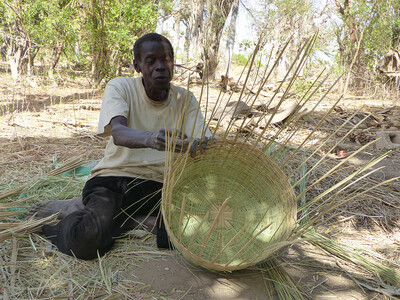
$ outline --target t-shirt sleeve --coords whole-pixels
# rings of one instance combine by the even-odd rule
[[[122,79],[117,78],[110,81],[106,86],[102,101],[97,131],[97,135],[102,136],[109,136],[111,132],[110,122],[113,117],[120,116],[128,117],[129,107],[127,103],[127,96],[124,87],[122,83]]]
[[[185,130],[185,134],[194,138],[201,138],[203,135],[203,131],[205,136],[210,137],[213,135],[208,128],[206,122],[199,106],[199,103],[193,93],[189,91],[187,115]],[[195,126],[193,131],[193,126]]]

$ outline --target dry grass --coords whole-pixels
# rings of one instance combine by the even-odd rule
[[[130,239],[118,240],[115,247],[111,252],[97,260],[87,261],[79,260],[48,248],[43,239],[34,233],[26,237],[15,236],[14,238],[3,243],[0,257],[3,295],[8,295],[13,299],[53,299],[58,298],[89,299],[122,299],[140,297],[146,298],[159,297],[156,293],[150,291],[149,286],[137,281],[126,271],[136,263],[160,258],[171,253],[155,251],[153,241],[147,246],[143,245],[143,241]],[[120,269],[123,261],[124,269]]]

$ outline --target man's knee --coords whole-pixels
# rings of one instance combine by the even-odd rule
[[[112,247],[113,241],[109,223],[103,223],[104,219],[100,216],[96,216],[93,212],[86,210],[82,210],[69,215],[55,226],[44,226],[43,230],[47,238],[49,238],[58,248],[63,253],[74,256],[80,259],[93,259],[100,255],[102,255]]]

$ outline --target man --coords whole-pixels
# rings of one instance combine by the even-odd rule
[[[150,228],[154,227],[157,234],[157,247],[169,249],[170,245],[162,218],[159,213],[159,205],[164,172],[165,154],[169,137],[176,136],[175,152],[186,151],[190,146],[191,155],[195,155],[198,147],[203,153],[211,135],[205,124],[204,118],[198,110],[198,103],[193,95],[184,89],[170,84],[173,74],[173,64],[174,54],[172,46],[168,39],[156,33],[149,33],[136,40],[134,47],[134,66],[136,71],[143,74],[138,78],[115,78],[108,83],[105,90],[99,120],[98,135],[103,136],[112,135],[105,150],[105,156],[92,171],[92,177],[86,183],[82,193],[82,198],[75,198],[70,200],[41,202],[33,206],[27,214],[43,217],[59,211],[60,222],[55,226],[44,225],[43,232],[61,252],[83,259],[92,259],[107,252],[121,233],[140,223]],[[172,133],[179,131],[178,136]]]

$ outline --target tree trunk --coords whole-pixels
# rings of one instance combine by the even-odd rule
[[[345,0],[342,7],[340,2],[336,0],[336,3],[338,7],[338,10],[342,17],[344,23],[345,29],[342,45],[343,45],[343,58],[344,66],[347,66],[347,78],[342,91],[345,93],[349,85],[350,81],[357,86],[360,85],[360,79],[361,74],[356,74],[360,70],[359,65],[359,58],[354,56],[358,54],[359,49],[360,50],[364,48],[356,45],[360,42],[357,37],[359,34],[358,29],[353,12],[353,0]],[[353,73],[356,76],[352,76]]]
[[[92,47],[92,56],[91,85],[96,88],[101,82],[105,76],[107,72],[108,66],[108,55],[106,39],[106,34],[104,28],[104,8],[99,4],[98,0],[90,0],[90,10],[92,25],[91,39]]]
[[[182,50],[179,48],[180,44],[180,30],[181,14],[177,13],[179,14],[175,15],[175,21],[173,25],[173,32],[175,33],[173,37],[173,44],[175,52],[175,63],[178,55],[178,53]]]
[[[19,48],[14,51],[8,51],[7,54],[10,65],[11,74],[13,79],[15,80],[21,75],[20,68],[21,62],[20,64],[21,58],[21,48]],[[9,48],[9,50],[12,50],[12,48]]]
[[[356,95],[362,95],[363,93],[364,86],[365,72],[366,67],[365,64],[365,50],[363,45],[361,44],[356,62],[356,63],[353,69],[355,70],[355,85]]]
[[[234,0],[231,11],[231,17],[228,34],[227,38],[226,49],[226,55],[225,60],[226,58],[225,69],[225,76],[229,78],[229,71],[231,63],[234,45],[235,41],[236,33],[236,26],[239,7],[239,0]]]
[[[188,25],[186,31],[185,44],[184,48],[185,54],[185,64],[191,59],[199,59],[199,54],[202,53],[202,49],[200,41],[200,34],[202,30],[203,26],[204,0],[189,0],[189,7],[191,8]]]
[[[53,47],[52,52],[52,61],[49,68],[48,75],[50,79],[54,79],[53,78],[54,71],[61,57],[62,53],[64,49],[64,41],[62,41],[60,45],[57,45]]]
[[[394,49],[400,49],[400,24],[395,25],[397,26],[393,26],[392,31],[392,46],[390,46]],[[393,15],[395,19],[400,20],[400,5],[396,8],[393,7]]]
[[[215,79],[216,69],[218,65],[218,56],[219,46],[223,31],[224,25],[234,0],[207,0],[207,5],[208,17],[205,26],[205,30],[203,30],[203,37],[202,39],[205,50],[204,57],[203,58],[206,63],[206,73],[210,79]]]
[[[10,37],[6,39],[5,43],[7,48],[6,55],[8,60],[10,64],[11,73],[12,77],[16,80],[21,75],[24,65],[28,61],[23,57],[28,48],[28,40],[22,28],[19,23],[19,19],[9,24],[9,33]]]

